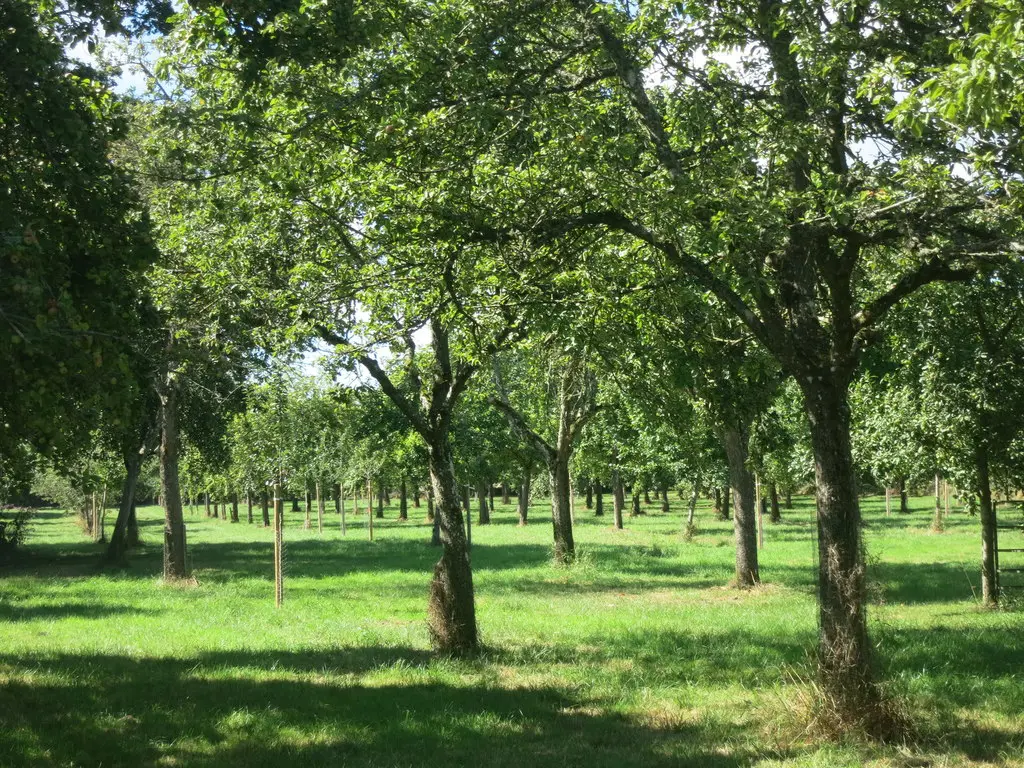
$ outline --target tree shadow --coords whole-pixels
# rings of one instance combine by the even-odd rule
[[[56,604],[28,605],[18,605],[0,601],[0,621],[9,622],[17,622],[39,620],[61,620],[71,618],[104,619],[119,615],[144,616],[154,616],[163,612],[158,610],[128,605],[114,605],[107,603],[63,602]]]
[[[756,758],[751,748],[734,745],[741,726],[715,721],[673,721],[654,726],[609,711],[552,687],[500,688],[485,684],[463,685],[424,679],[406,683],[354,684],[347,675],[373,669],[380,664],[421,665],[420,651],[403,648],[372,652],[292,654],[204,654],[198,659],[127,659],[110,656],[55,656],[36,660],[33,677],[13,682],[0,691],[0,709],[9,715],[0,763],[11,766],[186,764],[192,766],[346,765],[351,766],[420,765],[540,766],[700,766],[730,768],[752,764]],[[0,656],[0,667],[16,660]]]

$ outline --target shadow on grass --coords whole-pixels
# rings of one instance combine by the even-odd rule
[[[500,688],[487,685],[448,684],[409,667],[424,662],[421,652],[406,648],[386,651],[367,649],[325,654],[207,654],[188,660],[157,659],[131,660],[109,656],[59,656],[35,660],[31,677],[13,681],[0,690],[0,710],[8,714],[0,763],[11,766],[186,764],[192,766],[346,765],[351,766],[421,765],[426,766],[701,766],[727,768],[750,765],[757,755],[735,743],[741,727],[724,722],[669,722],[656,727],[605,711],[554,687]],[[401,683],[355,684],[345,675],[379,668],[382,663],[396,668],[407,680]],[[0,668],[18,660],[0,656]]]
[[[59,604],[29,605],[18,605],[5,602],[0,604],[0,621],[12,622],[42,620],[60,620],[72,618],[105,619],[118,615],[145,616],[153,616],[161,613],[161,611],[134,606],[97,603],[71,602],[63,602]]]

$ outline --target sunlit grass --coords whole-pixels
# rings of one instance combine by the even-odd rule
[[[733,567],[731,522],[717,522],[701,506],[698,537],[683,541],[683,503],[673,498],[673,511],[628,520],[626,532],[612,531],[610,515],[598,519],[576,501],[578,564],[566,569],[550,564],[551,527],[544,502],[534,507],[530,526],[518,528],[513,508],[498,507],[492,526],[474,526],[472,558],[484,654],[465,663],[431,657],[424,615],[428,582],[437,556],[420,508],[399,524],[395,504],[368,542],[365,515],[351,516],[345,539],[333,514],[323,535],[302,530],[302,514],[287,514],[285,605],[273,608],[271,532],[260,527],[187,517],[195,585],[166,586],[159,581],[161,521],[157,508],[140,509],[144,547],[125,570],[96,570],[97,550],[61,512],[45,512],[32,529],[25,562],[0,574],[0,617],[4,641],[0,654],[0,765],[238,765],[726,766],[963,765],[1024,766],[1024,624],[1018,611],[984,611],[977,604],[979,542],[978,519],[954,512],[943,534],[929,534],[931,499],[915,500],[913,515],[885,517],[880,499],[864,501],[872,592],[871,618],[879,667],[913,712],[919,735],[905,748],[816,744],[800,734],[799,698],[810,675],[815,631],[813,505],[805,498],[776,525],[768,524],[760,563],[764,587],[740,593],[728,587]]]

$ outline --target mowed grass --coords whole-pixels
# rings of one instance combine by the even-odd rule
[[[302,529],[302,513],[287,513],[285,604],[273,607],[271,532],[259,526],[187,516],[190,555],[198,584],[167,587],[160,582],[162,519],[157,507],[139,509],[144,544],[124,570],[96,570],[97,549],[61,511],[46,511],[35,521],[22,562],[0,573],[0,766],[588,766],[1024,766],[1024,619],[1014,607],[988,612],[978,606],[979,521],[956,511],[942,534],[929,533],[931,498],[914,499],[912,515],[885,517],[881,499],[863,500],[871,589],[870,621],[879,669],[911,712],[918,730],[906,745],[823,744],[801,732],[816,630],[813,503],[805,498],[767,529],[761,559],[762,588],[740,592],[729,587],[733,566],[731,522],[713,521],[705,502],[698,510],[699,535],[690,542],[682,538],[684,503],[672,496],[672,511],[627,520],[627,531],[612,531],[610,513],[597,519],[576,501],[576,536],[581,562],[567,569],[550,564],[551,516],[545,499],[533,506],[530,526],[518,528],[513,508],[499,506],[490,526],[474,526],[472,555],[480,632],[487,650],[471,662],[437,659],[430,653],[425,622],[426,591],[436,557],[421,508],[400,524],[394,501],[368,542],[365,515],[350,516],[346,538],[331,513],[323,535]]]

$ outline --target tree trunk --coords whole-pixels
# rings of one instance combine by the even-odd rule
[[[722,489],[722,520],[730,520],[730,508],[732,495],[730,486],[727,486]]]
[[[271,523],[268,504],[268,495],[266,489],[264,488],[261,493],[261,502],[262,522],[264,527],[270,527]]]
[[[419,509],[421,505],[421,493],[420,488],[418,480],[417,482],[413,484],[413,504],[415,508]]]
[[[494,503],[495,495],[494,487],[493,483],[488,483],[487,488],[488,502],[489,512],[493,513],[495,509],[495,501]],[[489,522],[489,516],[488,519]]]
[[[631,496],[631,508],[630,517],[636,517],[645,514],[641,506],[639,491],[638,486],[634,483]]]
[[[623,530],[623,516],[625,504],[625,494],[621,476],[617,468],[612,474],[613,512],[613,520],[614,528],[618,530]]]
[[[401,521],[408,521],[408,497],[407,484],[405,476],[402,476],[400,483],[399,494],[399,514],[398,519]]]
[[[792,490],[789,488],[787,488],[785,494],[785,505],[784,505],[787,510],[793,510]]]
[[[695,510],[699,495],[699,486],[695,483],[688,503],[687,524],[686,531],[691,534],[694,532],[695,516]]]
[[[776,483],[772,482],[769,486],[770,510],[770,521],[773,523],[781,522],[781,514],[778,491]]]
[[[552,492],[552,514],[554,541],[554,558],[556,562],[563,565],[572,563],[575,557],[575,550],[571,509],[571,488],[569,466],[571,451],[562,449],[554,452],[549,461],[549,470]]]
[[[487,495],[487,484],[482,481],[478,481],[476,485],[476,492],[478,504],[478,524],[485,525],[490,523],[490,514]]]
[[[722,498],[722,492],[720,487],[716,486],[714,489],[714,495],[713,514],[718,519],[726,519],[726,517],[723,513]]]
[[[344,484],[338,484],[338,509],[340,517],[340,522],[341,532],[343,536],[347,535],[346,524],[345,492]]]
[[[433,645],[440,651],[460,655],[474,652],[478,646],[472,573],[450,443],[446,433],[438,435],[428,445],[428,459],[442,554],[435,568],[430,590],[428,613],[428,625]]]
[[[661,492],[661,510],[664,514],[670,512],[670,508],[667,488],[662,487]]]
[[[139,546],[141,542],[139,532],[137,514],[137,505],[133,496],[133,499],[126,527],[127,548],[135,548]]]
[[[385,498],[386,490],[383,482],[381,482],[378,487],[377,502],[377,508],[376,515],[377,519],[384,519],[384,514]]]
[[[161,396],[161,426],[160,471],[161,493],[163,499],[165,520],[164,533],[164,579],[168,581],[187,578],[186,539],[179,480],[179,435],[177,421],[177,386],[170,380]]]
[[[204,498],[205,516],[210,519],[211,516],[211,507],[210,496],[209,492],[204,492]]]
[[[432,491],[428,489],[427,494],[427,507],[426,518],[428,522],[433,522],[435,519],[435,509]]]
[[[944,529],[943,518],[943,514],[941,498],[941,475],[937,472],[934,478],[934,512],[932,526],[933,532],[940,532]]]
[[[318,480],[315,485],[316,502],[318,526],[318,533],[323,534],[323,522],[325,511],[325,500],[322,491],[322,483]]]
[[[304,512],[305,512],[303,529],[307,530],[311,529],[312,497],[309,487],[305,487],[304,502]]]
[[[504,480],[501,484],[502,504],[506,506],[510,504],[510,495],[508,485]]]
[[[595,499],[595,517],[604,516],[603,501],[603,488],[600,481],[595,481],[593,484],[594,495]]]
[[[734,502],[735,572],[736,586],[741,588],[756,585],[759,581],[757,545],[757,514],[755,498],[755,480],[747,465],[749,433],[746,427],[737,427],[730,425],[723,429],[722,438],[728,461],[730,480]]]
[[[982,536],[982,604],[990,607],[997,605],[999,599],[996,568],[996,556],[997,540],[996,517],[993,505],[987,447],[983,445],[978,447],[975,454],[976,474],[976,491],[979,495]]]
[[[252,495],[250,491],[246,491],[247,523],[251,525],[254,521]]]
[[[898,480],[898,487],[900,498],[900,506],[899,513],[907,514],[910,512],[908,504],[908,494],[906,488],[906,481],[904,477],[900,477]]]
[[[587,483],[584,479],[585,487],[585,508],[589,510],[593,508],[593,482]]]
[[[644,506],[650,506],[652,503],[648,488],[644,487],[643,491],[644,501]]]
[[[880,694],[874,684],[870,644],[867,631],[865,597],[865,571],[861,540],[860,517],[850,437],[847,386],[819,380],[817,384],[804,382],[805,407],[809,420],[815,465],[816,497],[818,508],[819,627],[818,678],[823,695],[837,710],[837,716],[848,722],[863,722],[865,714],[876,713]]]
[[[230,521],[233,523],[238,523],[239,519],[238,498],[237,493],[232,492],[231,497],[231,514]]]
[[[523,476],[518,502],[519,526],[527,526],[532,479],[532,473],[530,469],[527,469]]]

